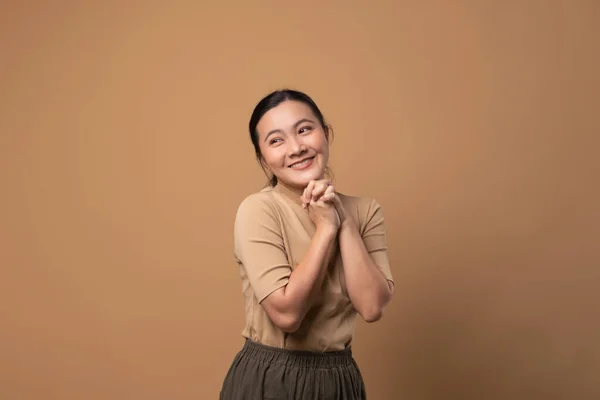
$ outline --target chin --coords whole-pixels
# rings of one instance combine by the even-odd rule
[[[305,175],[301,177],[296,177],[296,179],[292,179],[291,182],[294,186],[303,187],[303,188],[307,186],[311,180],[318,180],[323,179],[323,173],[319,173],[311,172],[313,173],[308,173]]]

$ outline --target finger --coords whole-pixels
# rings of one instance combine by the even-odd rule
[[[324,182],[320,182],[315,185],[315,187],[312,192],[312,197],[314,200],[318,200],[326,191],[328,187],[328,184]]]
[[[329,193],[322,196],[317,200],[312,201],[311,204],[322,207],[335,207],[335,198],[337,197],[335,193]]]
[[[336,194],[335,194],[330,202],[335,207],[338,212],[342,212],[345,215],[344,207],[339,196]]]
[[[329,203],[333,202],[336,196],[335,193],[326,193],[319,199],[322,200],[323,202],[327,202]]]
[[[323,195],[318,199],[321,200],[329,202],[335,197],[335,191],[333,187],[331,186],[329,186],[325,191]]]
[[[306,201],[307,193],[307,188],[305,188],[301,196],[300,197],[302,207],[305,208],[307,205],[307,199]]]
[[[301,198],[301,203],[303,208],[306,208],[308,204],[306,198],[307,200],[307,188],[305,188],[303,192],[303,193],[300,198]]]
[[[311,180],[305,189],[303,195],[303,202],[307,204],[310,203],[311,198],[311,194],[314,188],[315,182],[316,181]]]

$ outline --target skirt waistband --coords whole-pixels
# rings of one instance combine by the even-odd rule
[[[312,368],[323,368],[343,366],[353,364],[354,360],[352,355],[352,351],[350,347],[343,350],[327,352],[318,352],[295,350],[286,349],[268,346],[246,339],[240,354],[250,357],[269,363],[291,366],[296,366]]]

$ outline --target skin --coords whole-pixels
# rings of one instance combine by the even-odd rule
[[[323,127],[307,105],[301,102],[293,101],[286,101],[270,110],[262,117],[257,126],[258,136],[263,165],[275,175],[280,182],[301,195],[311,180],[319,180],[323,178],[329,158],[329,151],[328,140],[329,130]],[[303,169],[293,169],[292,164],[309,158],[313,159],[310,167]]]
[[[369,256],[354,220],[347,217],[346,211],[331,182],[324,178],[329,156],[329,128],[321,125],[309,107],[304,102],[286,101],[267,112],[258,123],[257,128],[263,166],[269,170],[277,177],[279,182],[297,193],[316,228],[315,234],[304,258],[293,271],[286,286],[275,291],[261,303],[275,325],[287,333],[297,330],[322,285],[325,274],[325,261],[332,250],[337,237],[342,258],[347,289],[354,307],[366,322],[373,322],[379,320],[393,293],[393,284],[387,280]],[[297,165],[303,161],[308,161],[309,165]]]

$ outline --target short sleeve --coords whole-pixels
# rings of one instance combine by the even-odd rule
[[[365,214],[365,219],[362,225],[361,235],[366,248],[373,261],[378,267],[389,281],[394,282],[389,263],[387,242],[383,210],[382,206],[372,199],[368,202],[368,206]]]
[[[234,240],[235,254],[245,271],[251,286],[259,303],[274,291],[286,285],[291,274],[291,267],[288,261],[284,245],[281,225],[274,207],[264,195],[254,195],[245,199],[239,207],[236,216],[234,228]]]

